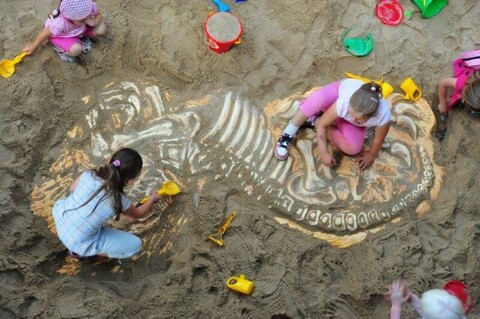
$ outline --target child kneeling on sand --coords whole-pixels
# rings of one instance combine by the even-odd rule
[[[117,220],[123,215],[134,218],[141,218],[151,210],[152,205],[158,202],[160,198],[155,191],[145,203],[136,208],[124,193],[124,187],[133,183],[144,165],[140,154],[131,148],[123,148],[113,154],[108,163],[96,169],[84,171],[78,178],[74,180],[70,187],[70,194],[55,203],[52,213],[59,238],[68,249],[73,257],[87,259],[87,257],[104,256],[121,259],[131,257],[141,250],[141,239],[131,233],[110,228],[105,228],[104,224],[115,215]]]
[[[354,79],[345,79],[327,85],[314,92],[300,104],[300,108],[287,125],[275,147],[275,156],[280,160],[285,160],[289,154],[289,149],[298,130],[302,127],[310,127],[316,129],[318,145],[322,163],[328,166],[336,166],[336,161],[327,148],[327,140],[331,141],[337,149],[348,155],[359,155],[358,161],[360,169],[364,170],[372,164],[379,152],[390,127],[391,112],[387,101],[383,99],[380,86],[374,83],[367,83]],[[367,150],[362,151],[368,127],[375,127],[375,132],[371,147]]]
[[[471,50],[463,53],[458,59],[454,60],[452,64],[453,70],[453,77],[445,78],[441,79],[438,86],[439,104],[438,108],[441,114],[446,115],[453,107],[459,103],[462,103],[468,107],[472,115],[480,116],[480,50]],[[448,89],[453,89],[453,90],[450,100],[447,104],[447,93]]]
[[[92,43],[91,38],[99,36],[105,35],[107,31],[107,27],[103,20],[102,16],[98,10],[96,4],[91,0],[63,0],[60,5],[59,9],[56,16],[50,16],[45,23],[45,28],[37,37],[33,43],[29,43],[24,47],[23,51],[32,54],[37,48],[41,44],[48,38],[53,45],[54,49],[63,61],[75,63],[79,55],[90,52],[92,48]]]

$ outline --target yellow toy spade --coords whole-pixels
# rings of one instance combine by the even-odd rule
[[[366,78],[346,72],[345,74],[350,78],[356,79],[360,80],[364,82],[373,82],[381,86],[382,90],[382,94],[384,98],[386,98],[393,93],[394,90],[392,86],[388,83],[383,81],[383,77],[382,79],[373,81],[367,78]]]
[[[157,191],[157,195],[159,196],[166,195],[175,195],[181,192],[181,191],[180,187],[173,182],[171,181],[166,181],[161,188]],[[149,196],[145,197],[139,201],[137,205],[141,205],[145,203],[148,200]]]
[[[217,233],[208,235],[210,236],[207,237],[212,241],[218,245],[222,247],[224,243],[223,236],[232,221],[236,215],[236,211],[233,211],[228,217],[223,224],[219,229]]]
[[[9,77],[14,73],[15,69],[15,65],[22,61],[22,59],[29,53],[27,52],[22,52],[21,54],[17,56],[12,60],[1,60],[0,63],[0,75],[5,78]]]

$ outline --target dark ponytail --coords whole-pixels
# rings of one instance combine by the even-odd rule
[[[119,220],[120,216],[123,211],[121,200],[121,196],[124,192],[124,188],[129,180],[135,178],[139,175],[143,165],[143,160],[138,152],[130,148],[123,148],[113,154],[108,164],[100,167],[94,171],[98,177],[102,178],[105,181],[99,191],[103,190],[104,188],[108,196],[112,198],[112,201],[116,215],[116,220]]]
[[[83,207],[92,200],[104,189],[106,193],[105,196],[99,199],[92,211],[94,211],[101,201],[108,197],[112,198],[112,202],[116,216],[115,220],[118,221],[123,210],[121,199],[121,196],[124,192],[124,188],[130,179],[136,178],[139,175],[143,165],[143,160],[138,152],[129,148],[123,148],[114,153],[109,161],[109,163],[93,170],[96,176],[104,180],[102,186],[98,189],[80,206],[74,209],[68,209],[65,212],[77,209]]]
[[[369,118],[375,115],[378,109],[382,96],[382,90],[381,86],[373,82],[363,84],[357,91],[356,90],[350,99],[350,105],[354,111],[359,113],[368,118]]]

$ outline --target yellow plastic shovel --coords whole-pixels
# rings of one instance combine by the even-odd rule
[[[29,53],[27,52],[22,52],[21,54],[17,56],[12,60],[1,60],[0,63],[0,75],[5,78],[9,77],[14,73],[15,69],[15,65],[22,61],[22,59]]]
[[[157,191],[157,195],[159,196],[166,195],[175,195],[181,192],[181,188],[172,181],[166,181],[161,188]],[[137,205],[139,205],[143,204],[148,200],[149,196],[145,197],[139,201]]]

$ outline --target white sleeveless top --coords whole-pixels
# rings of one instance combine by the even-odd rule
[[[337,110],[337,114],[339,117],[344,119],[353,125],[361,127],[370,127],[381,126],[385,125],[390,122],[391,117],[391,113],[390,108],[388,102],[381,97],[379,107],[375,115],[369,119],[365,123],[359,124],[349,115],[348,110],[350,103],[350,99],[354,92],[358,90],[365,82],[359,80],[353,79],[344,79],[340,84],[339,88],[339,92],[336,106]]]

